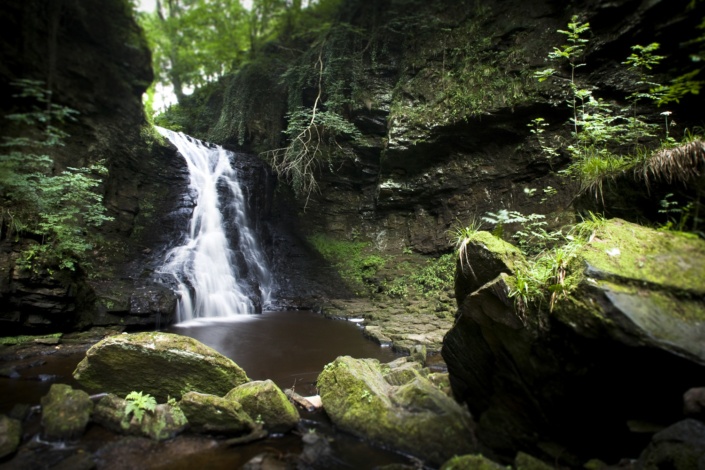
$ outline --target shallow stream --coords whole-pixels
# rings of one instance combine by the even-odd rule
[[[395,353],[364,338],[355,322],[328,319],[311,311],[264,312],[260,315],[241,315],[224,320],[196,321],[170,327],[167,331],[192,337],[228,356],[241,366],[252,380],[271,379],[283,389],[293,388],[302,395],[316,394],[315,381],[323,367],[340,355],[375,358],[385,363],[398,357]],[[77,452],[93,454],[99,469],[156,468],[188,468],[231,469],[240,467],[255,455],[265,451],[296,455],[302,451],[301,438],[295,434],[268,438],[263,441],[239,447],[224,447],[220,439],[186,434],[164,443],[155,443],[143,438],[121,438],[95,425],[91,425],[82,441],[74,446],[58,449],[35,442],[30,444],[35,459],[39,456],[45,461],[58,458],[57,453]],[[7,412],[17,403],[37,404],[53,383],[67,383],[77,387],[70,374],[85,354],[78,352],[63,356],[50,353],[56,346],[46,346],[48,354],[28,359],[33,366],[19,369],[20,378],[0,378],[0,412]],[[304,428],[315,428],[323,433],[334,437],[332,444],[336,464],[327,463],[325,468],[374,468],[380,465],[409,462],[405,457],[375,447],[350,436],[335,432],[323,412],[309,413],[301,412]],[[1,468],[22,468],[33,462],[25,447],[15,459],[5,463]],[[24,427],[27,434],[40,432],[39,422],[36,418]]]

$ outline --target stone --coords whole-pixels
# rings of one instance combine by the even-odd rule
[[[474,455],[469,455],[455,456],[443,464],[440,468],[440,470],[496,470],[505,469],[505,467],[481,455],[478,454]]]
[[[683,410],[685,416],[702,418],[705,414],[705,387],[698,387],[689,389],[684,393],[683,400],[684,405]]]
[[[22,426],[20,421],[15,419],[10,418],[4,415],[0,415],[0,459],[12,454],[16,451],[20,443],[22,435]]]
[[[392,385],[384,378],[390,368],[373,359],[354,359],[345,355],[328,364],[319,376],[317,383],[325,411],[336,426],[350,433],[411,454],[434,465],[440,465],[454,455],[470,453],[477,450],[474,436],[472,419],[467,411],[421,375],[415,375],[411,381],[399,386]]]
[[[518,470],[553,470],[554,466],[548,464],[537,458],[523,452],[518,452],[516,457],[514,461],[514,467]]]
[[[186,429],[188,420],[180,408],[164,404],[158,404],[153,412],[146,411],[140,421],[132,414],[126,415],[127,401],[113,394],[108,394],[97,403],[93,417],[95,422],[115,432],[124,434],[142,436],[158,441],[170,439]]]
[[[572,289],[550,309],[545,303],[521,309],[510,295],[515,280],[505,272],[477,289],[469,284],[459,289],[465,294],[456,322],[444,339],[442,355],[447,365],[454,396],[467,405],[476,420],[478,440],[503,458],[513,459],[518,450],[551,458],[570,466],[594,457],[609,462],[642,450],[626,423],[636,420],[643,422],[674,422],[682,418],[682,402],[676,399],[692,386],[692,377],[702,376],[705,370],[705,250],[704,241],[612,219],[597,230],[589,243],[577,248],[565,274]],[[613,442],[625,443],[619,454]]]
[[[639,457],[637,468],[644,470],[655,470],[665,468],[676,470],[701,469],[705,463],[705,423],[692,419],[685,419],[655,434],[650,444]]]
[[[99,342],[89,349],[85,357],[78,365],[74,373],[76,380],[91,391],[112,393],[123,396],[135,390],[148,393],[163,403],[169,397],[180,397],[187,392],[194,391],[221,396],[233,388],[249,381],[245,371],[232,361],[211,348],[191,338],[179,335],[159,332],[145,332],[147,333],[124,334],[107,338]]]
[[[501,273],[513,274],[516,265],[525,262],[524,256],[517,247],[485,231],[477,231],[464,243],[464,254],[457,262],[455,281],[455,293],[458,306],[464,301],[465,297],[496,278]]]
[[[255,425],[253,419],[243,409],[239,402],[216,396],[194,392],[189,392],[182,396],[179,406],[187,418],[192,431],[203,433],[216,433],[237,434],[251,431]]]
[[[257,422],[262,422],[265,429],[274,433],[286,433],[295,427],[299,420],[299,414],[296,408],[288,399],[282,390],[270,380],[254,381],[238,386],[227,393],[224,398],[231,401],[235,401],[242,405],[243,410]]]
[[[48,394],[41,398],[42,414],[41,423],[43,428],[42,436],[45,440],[54,441],[76,440],[82,436],[89,421],[94,407],[89,395],[85,391],[75,390],[67,384],[52,384]]]

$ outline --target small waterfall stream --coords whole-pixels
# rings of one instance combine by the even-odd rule
[[[196,203],[183,244],[171,249],[160,272],[172,275],[177,281],[180,298],[177,309],[177,320],[182,322],[199,318],[219,318],[248,313],[255,313],[271,300],[272,288],[272,277],[249,216],[245,199],[236,171],[231,165],[231,160],[237,156],[219,146],[207,145],[186,135],[161,128],[156,129],[174,144],[186,161],[190,175],[190,188],[196,195]],[[228,223],[235,226],[235,230],[226,230]]]

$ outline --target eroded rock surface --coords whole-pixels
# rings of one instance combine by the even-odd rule
[[[91,416],[94,406],[89,396],[85,391],[72,389],[69,385],[61,384],[52,384],[48,394],[41,398],[43,438],[50,441],[64,441],[77,439],[82,436]]]
[[[265,429],[271,432],[280,433],[287,432],[294,428],[299,420],[299,414],[297,410],[277,385],[271,380],[248,382],[233,389],[227,393],[224,398],[241,404],[242,408],[252,419],[262,422]]]
[[[179,406],[189,421],[190,429],[195,432],[216,433],[243,433],[252,430],[255,424],[254,419],[247,414],[239,402],[221,397],[195,392],[189,392],[182,396]]]

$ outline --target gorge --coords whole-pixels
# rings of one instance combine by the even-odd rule
[[[300,339],[307,327],[326,337],[326,317],[353,320],[375,352],[353,353],[343,347],[324,363],[303,358],[301,394],[320,395],[335,430],[404,454],[353,465],[369,468],[394,463],[400,468],[493,468],[492,464],[529,468],[692,468],[705,457],[701,392],[705,351],[705,251],[702,228],[703,166],[701,75],[703,2],[682,0],[484,1],[351,0],[307,2],[256,2],[247,13],[237,1],[171,1],[183,10],[163,10],[161,21],[180,21],[177,36],[196,41],[215,30],[229,48],[182,44],[184,65],[200,59],[198,71],[171,78],[195,89],[155,116],[145,115],[141,98],[153,82],[179,70],[150,21],[126,0],[7,1],[0,8],[8,26],[0,33],[2,130],[7,145],[0,156],[0,324],[8,345],[26,334],[33,355],[72,351],[75,365],[89,346],[163,330],[193,336],[237,361],[237,345],[253,339],[270,353],[319,348],[312,339],[286,346],[251,329],[238,337],[237,322],[267,323],[278,317]],[[67,197],[55,204],[49,189],[63,182],[97,182],[81,194],[101,196],[99,204],[83,206]],[[15,384],[25,344],[2,346],[6,363],[0,384]],[[60,127],[62,145],[31,146],[50,128],[30,121],[39,115]],[[185,320],[230,317],[210,330],[174,325]],[[55,382],[125,396],[130,390],[92,389],[63,371]],[[446,440],[446,448],[409,429],[427,429]],[[210,390],[171,390],[186,410],[186,395]],[[258,381],[273,379],[282,390],[293,386],[241,367]],[[86,223],[94,209],[106,218],[98,228]],[[78,228],[59,217],[76,206]],[[330,463],[297,461],[285,464],[331,469]],[[19,198],[27,186],[42,180],[32,197]],[[216,171],[208,186],[197,177]],[[34,82],[51,92],[30,93]],[[278,361],[261,353],[260,365]],[[298,440],[291,452],[306,454]],[[13,453],[0,462],[13,466]],[[473,455],[455,463],[457,453]]]

